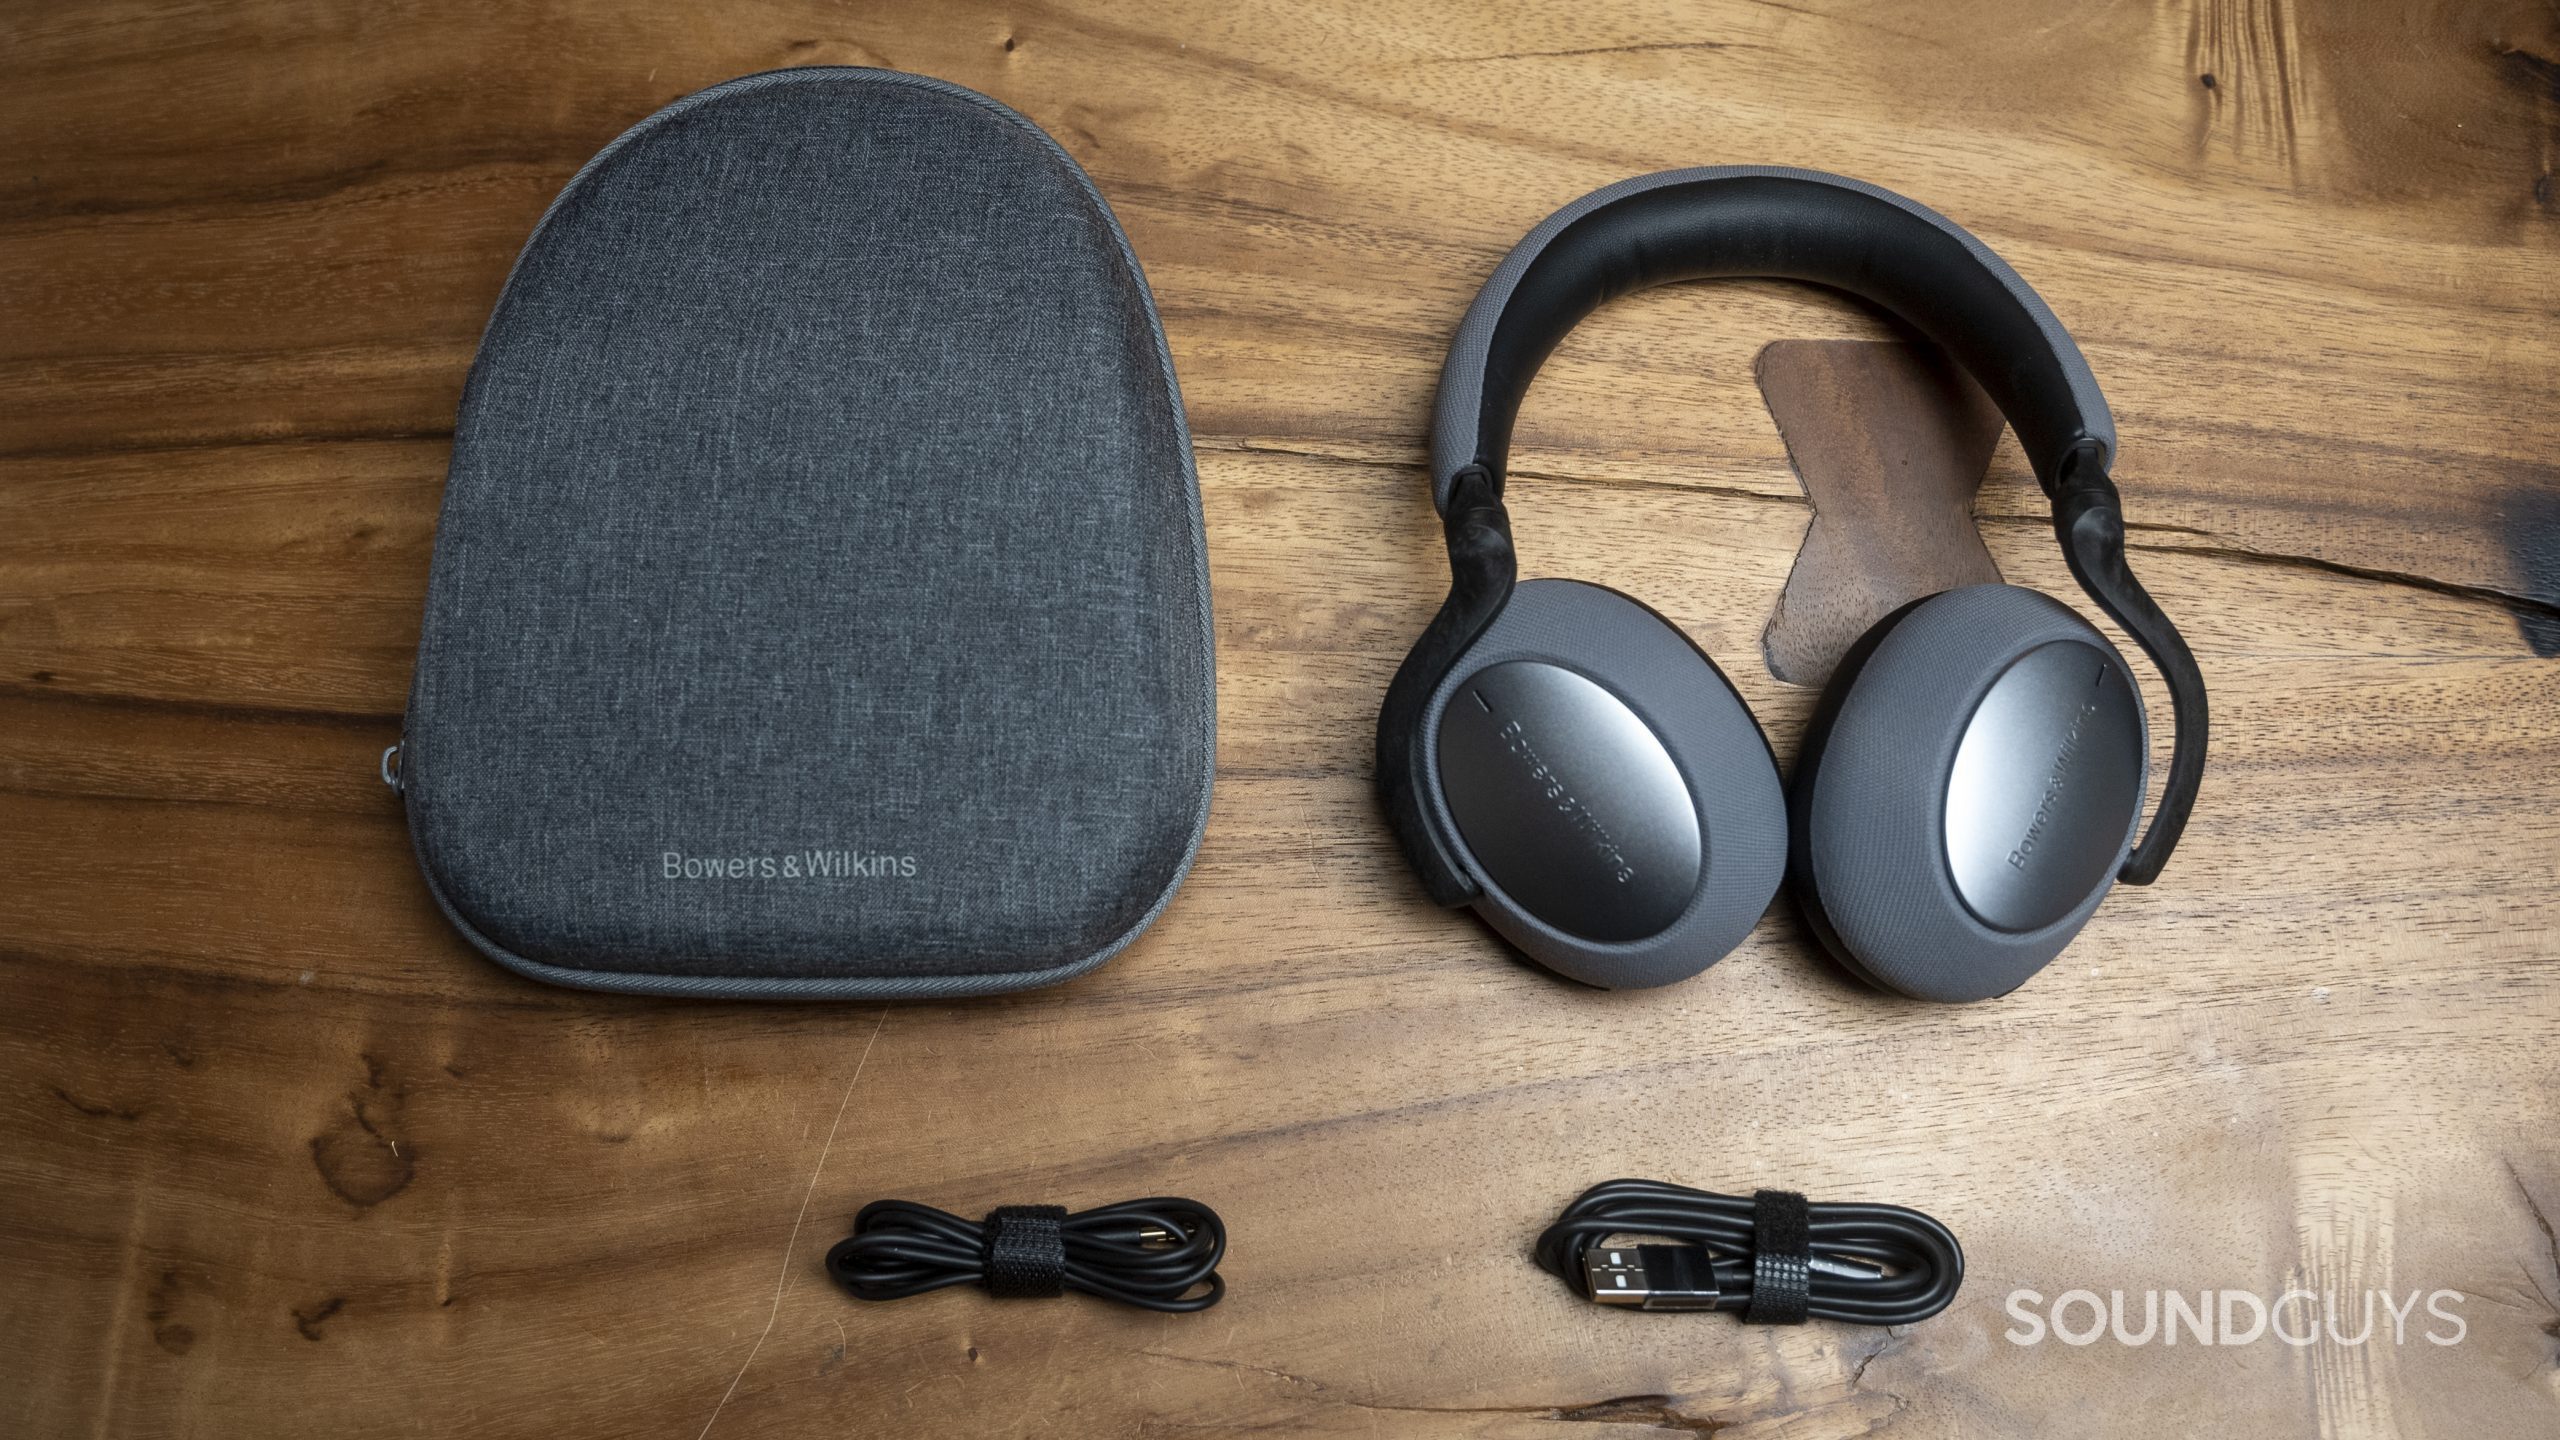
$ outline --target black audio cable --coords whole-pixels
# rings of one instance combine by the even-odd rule
[[[1206,1205],[1180,1198],[1150,1198],[1071,1213],[1059,1206],[1006,1206],[993,1210],[982,1225],[927,1205],[898,1200],[876,1200],[857,1213],[852,1235],[832,1248],[826,1258],[827,1271],[855,1297],[875,1301],[899,1299],[959,1284],[982,1283],[992,1295],[1009,1298],[1049,1297],[1069,1289],[1149,1310],[1184,1313],[1206,1309],[1221,1299],[1225,1285],[1216,1271],[1226,1245],[1220,1218]]]
[[[1954,1299],[1963,1276],[1962,1250],[1948,1228],[1924,1213],[1888,1204],[1810,1203],[1794,1192],[1763,1190],[1745,1199],[1655,1181],[1615,1180],[1584,1191],[1537,1239],[1535,1261],[1596,1303],[1654,1310],[1738,1310],[1753,1323],[1798,1323],[1810,1317],[1877,1326],[1909,1324],[1935,1316]],[[1680,1244],[1644,1243],[1644,1236]]]

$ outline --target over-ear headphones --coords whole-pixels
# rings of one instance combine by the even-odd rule
[[[1718,167],[1641,176],[1586,195],[1539,224],[1498,266],[1462,321],[1440,380],[1431,464],[1453,572],[1450,594],[1393,679],[1379,717],[1377,782],[1398,840],[1437,903],[1472,908],[1533,960],[1606,988],[1662,985],[1698,973],[1744,939],[1790,872],[1813,930],[1833,955],[1869,983],[1918,998],[1965,1002],[2011,991],[2065,948],[2117,881],[2147,885],[2158,875],[2191,812],[2206,755],[2207,711],[2202,678],[2181,637],[2126,567],[2110,412],[2078,348],[2036,293],[1975,236],[1911,200],[1852,179],[1788,168]],[[1877,303],[1952,355],[1988,393],[2017,434],[2053,509],[2057,537],[2080,587],[2147,652],[2167,683],[2176,731],[2165,791],[2139,845],[2134,839],[2148,776],[2148,727],[2132,671],[2104,634],[2051,596],[2009,585],[1976,585],[1917,600],[1874,625],[1843,658],[1819,704],[1790,785],[1732,683],[1686,636],[1649,608],[1613,590],[1569,580],[1518,581],[1503,488],[1513,421],[1536,370],[1579,320],[1610,299],[1657,284],[1709,277],[1779,277],[1831,286]]]

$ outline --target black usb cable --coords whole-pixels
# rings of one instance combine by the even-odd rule
[[[1736,1310],[1752,1323],[1798,1323],[1810,1317],[1877,1326],[1909,1324],[1935,1316],[1954,1299],[1962,1278],[1962,1250],[1948,1228],[1921,1212],[1890,1204],[1810,1203],[1794,1192],[1763,1190],[1743,1199],[1655,1181],[1615,1180],[1586,1190],[1538,1237],[1535,1260],[1594,1303],[1650,1310]]]

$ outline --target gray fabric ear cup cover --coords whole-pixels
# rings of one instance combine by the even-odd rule
[[[548,982],[625,993],[776,998],[978,995],[1048,984],[1098,966],[1159,916],[1191,864],[1207,814],[1214,747],[1212,630],[1200,501],[1181,401],[1147,284],[1103,198],[1064,150],[1019,114],[959,86],[890,71],[816,66],[747,77],[692,95],[639,122],[570,181],[527,243],[489,322],[460,406],[402,752],[400,776],[419,865],[453,924],[499,964]]]
[[[1422,779],[1431,816],[1484,889],[1472,906],[1496,931],[1536,962],[1567,976],[1606,989],[1666,985],[1696,974],[1741,944],[1771,902],[1785,874],[1787,825],[1783,787],[1764,735],[1727,679],[1685,635],[1640,603],[1604,587],[1551,578],[1519,584],[1501,615],[1438,688],[1424,716]],[[1559,665],[1599,684],[1636,713],[1663,743],[1694,794],[1705,839],[1703,872],[1693,902],[1669,928],[1647,939],[1623,943],[1596,943],[1547,925],[1489,881],[1467,850],[1440,786],[1437,741],[1442,713],[1471,675],[1519,659]]]
[[[1920,999],[1961,1003],[2006,994],[2051,961],[2078,933],[2114,885],[2113,868],[2068,915],[2040,929],[2017,934],[1995,930],[1970,912],[1955,888],[1943,839],[1948,779],[1967,725],[1987,690],[2018,658],[2055,640],[2078,640],[2103,654],[2130,689],[2134,677],[2107,639],[2069,607],[2041,593],[2005,585],[1980,585],[1943,593],[1878,624],[1889,627],[1854,669],[1844,666],[1824,704],[1831,713],[1816,750],[1812,742],[1793,782],[1798,892],[1820,937],[1852,971],[1880,987]],[[2138,797],[2118,843],[2118,861],[2131,847],[2140,816]]]

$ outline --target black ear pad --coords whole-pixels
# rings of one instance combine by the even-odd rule
[[[1469,903],[1495,930],[1537,962],[1577,980],[1607,988],[1658,986],[1694,975],[1738,945],[1766,910],[1785,874],[1787,821],[1782,786],[1765,738],[1728,680],[1674,625],[1617,591],[1572,581],[1542,580],[1519,584],[1500,615],[1441,682],[1424,713],[1420,784],[1426,809],[1482,892]]]
[[[1928,597],[1878,622],[1836,670],[1805,743],[1790,793],[1791,871],[1814,933],[1848,968],[1879,987],[1926,1000],[1971,1001],[2004,994],[2021,984],[2068,945],[2112,887],[2132,843],[2148,773],[2144,710],[2130,670],[2107,639],[2068,607],[2040,592],[1983,584]]]

